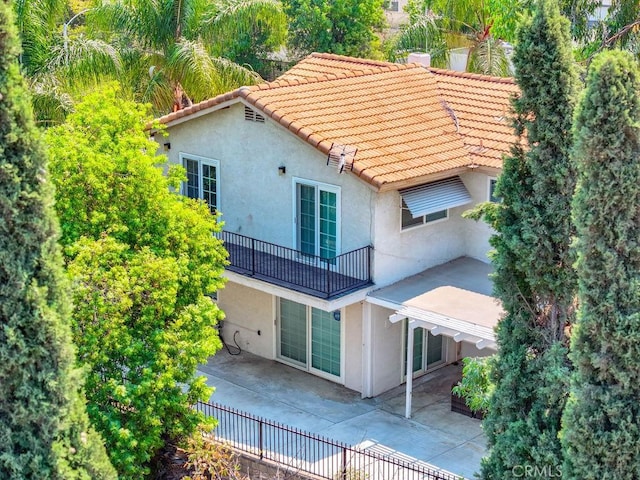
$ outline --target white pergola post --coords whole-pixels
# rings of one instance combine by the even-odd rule
[[[407,367],[406,380],[406,391],[405,414],[405,418],[411,418],[412,396],[413,370],[414,337],[415,321],[408,319],[407,353],[407,359],[406,363]]]

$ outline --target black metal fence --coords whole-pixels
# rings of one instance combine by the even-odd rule
[[[291,472],[304,472],[322,478],[332,480],[459,480],[461,477],[415,460],[405,460],[354,447],[228,407],[217,404],[199,402],[195,407],[207,416],[216,418],[218,422],[214,435],[236,449],[276,463]]]
[[[330,258],[325,258],[235,233],[224,231],[216,235],[224,241],[225,248],[229,251],[230,270],[322,298],[328,298],[350,292],[371,284],[371,246],[365,247]]]

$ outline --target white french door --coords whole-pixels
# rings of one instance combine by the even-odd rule
[[[296,248],[304,254],[319,256],[323,258],[333,258],[339,253],[340,188],[333,186],[294,178],[295,198],[295,240]]]

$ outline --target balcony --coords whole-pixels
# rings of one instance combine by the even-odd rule
[[[234,272],[316,297],[330,299],[358,290],[372,284],[371,273],[371,255],[372,247],[368,246],[330,258],[324,258],[234,233],[224,231],[215,235],[222,240],[229,254],[230,265],[226,268]]]

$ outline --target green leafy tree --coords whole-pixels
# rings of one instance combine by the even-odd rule
[[[599,52],[606,49],[624,49],[630,51],[637,57],[640,52],[640,10],[637,0],[617,0],[610,3],[605,17],[596,21],[592,26],[587,22],[583,14],[583,22],[577,22],[575,26],[575,36],[579,43],[579,56],[588,62]],[[594,12],[596,7],[600,6],[601,2],[597,0],[591,0],[584,2],[589,6],[588,13]],[[580,4],[577,0],[573,2]]]
[[[228,59],[237,64],[249,66],[265,79],[270,72],[272,54],[279,51],[285,44],[288,31],[286,18],[280,1],[269,1],[263,2],[229,2],[221,4],[215,17],[215,41],[209,44],[214,56]]]
[[[452,392],[458,396],[464,398],[466,405],[474,412],[486,412],[489,407],[489,402],[495,386],[492,382],[490,376],[490,365],[494,358],[492,355],[488,357],[464,357],[463,362],[462,380],[458,384],[453,387]]]
[[[322,0],[282,0],[289,20],[289,48],[296,58],[300,58],[312,52],[331,53],[366,58],[377,58],[381,57],[380,43],[378,35],[386,24],[383,8],[384,0],[338,0],[329,2]]]
[[[595,58],[588,76],[586,91],[578,107],[575,126],[576,143],[574,156],[578,172],[578,182],[573,202],[573,213],[577,229],[577,264],[579,314],[571,339],[571,357],[576,369],[571,396],[564,415],[563,444],[565,448],[565,470],[563,478],[587,480],[640,478],[640,295],[640,131],[640,73],[636,62],[628,53],[606,52]]]
[[[69,298],[62,268],[62,259],[57,245],[58,227],[52,205],[53,193],[46,169],[46,154],[34,124],[28,94],[18,66],[18,36],[14,24],[11,3],[4,1],[0,3],[0,138],[0,439],[0,479],[115,479],[115,472],[109,462],[100,437],[89,425],[82,388],[82,372],[74,367],[75,356],[69,323]]]
[[[73,330],[79,353],[79,361],[87,365],[89,372],[86,384],[89,414],[94,425],[104,436],[112,462],[122,479],[139,479],[148,473],[150,460],[167,439],[176,439],[194,432],[203,417],[189,407],[198,400],[207,399],[211,392],[203,378],[195,376],[196,367],[221,347],[214,325],[223,315],[207,295],[221,287],[226,255],[221,243],[213,234],[220,228],[206,206],[175,193],[184,172],[170,169],[166,177],[161,166],[166,160],[155,155],[157,145],[143,129],[148,112],[146,107],[118,99],[115,86],[86,97],[65,124],[48,130],[47,137],[50,147],[52,177],[56,187],[56,207],[59,213],[68,269],[73,282]]]
[[[497,233],[492,237],[495,292],[502,302],[505,313],[497,329],[498,354],[492,371],[495,388],[484,424],[490,449],[482,467],[483,478],[494,479],[511,478],[514,466],[556,469],[563,463],[558,435],[562,411],[568,394],[569,363],[567,357],[567,331],[574,321],[575,276],[570,242],[574,232],[570,216],[570,204],[575,184],[575,173],[570,160],[572,118],[576,95],[577,81],[571,52],[568,20],[561,17],[556,1],[542,0],[537,3],[534,17],[521,28],[514,56],[516,79],[521,91],[513,103],[515,113],[514,126],[520,141],[513,146],[511,155],[504,160],[503,172],[498,180],[496,194],[504,199],[489,216]]]

